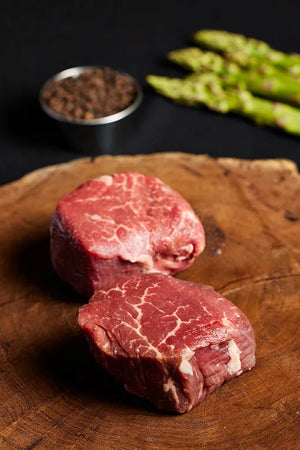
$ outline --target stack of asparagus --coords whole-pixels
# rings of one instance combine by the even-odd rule
[[[213,110],[223,113],[232,112],[246,116],[261,125],[266,125],[280,128],[292,134],[300,135],[300,109],[290,105],[300,106],[300,55],[288,54],[273,49],[266,43],[224,31],[202,30],[195,33],[193,38],[198,45],[220,53],[200,50],[198,47],[172,51],[167,55],[168,59],[193,72],[184,79],[147,75],[147,82],[159,93],[181,104],[197,106],[202,104]]]

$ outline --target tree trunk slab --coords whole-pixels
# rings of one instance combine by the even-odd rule
[[[300,176],[293,162],[282,160],[249,161],[233,159],[215,159],[202,155],[167,153],[139,156],[101,156],[94,160],[87,158],[41,169],[0,188],[1,223],[0,228],[0,449],[16,449],[136,449],[298,449],[300,440],[299,366],[300,232]],[[240,308],[252,323],[257,339],[257,365],[253,370],[225,384],[200,405],[185,415],[171,415],[157,410],[146,402],[127,393],[125,389],[95,363],[77,324],[78,307],[87,301],[63,283],[53,271],[49,257],[49,224],[52,213],[60,197],[88,179],[120,171],[136,171],[156,176],[183,195],[203,222],[207,238],[207,247],[190,269],[177,276],[182,279],[211,285]]]

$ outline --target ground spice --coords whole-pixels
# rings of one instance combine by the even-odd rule
[[[135,100],[137,93],[136,85],[133,80],[128,76],[109,68],[105,67],[100,69],[88,69],[77,77],[70,77],[60,80],[53,81],[47,89],[43,92],[42,96],[48,107],[57,113],[64,116],[69,119],[85,119],[89,120],[108,116],[121,111],[129,106]]]

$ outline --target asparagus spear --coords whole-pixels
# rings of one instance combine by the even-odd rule
[[[233,112],[244,116],[255,121],[258,125],[265,125],[279,128],[289,133],[300,135],[300,110],[284,104],[272,102],[268,100],[253,96],[250,92],[240,88],[225,87],[219,77],[211,72],[204,74],[193,74],[183,79],[173,78],[151,75],[147,76],[146,81],[159,93],[169,98],[178,103],[191,106],[205,105],[210,109],[223,113]]]
[[[197,48],[185,48],[187,49],[176,50],[168,53],[168,59],[186,68],[196,72],[210,71],[215,73],[221,77],[224,84],[230,86],[239,85],[252,92],[259,95],[300,105],[300,82],[295,80],[289,75],[269,65],[263,65],[256,69],[242,69],[236,64],[227,60],[220,55],[212,52],[205,52]]]
[[[248,67],[260,65],[262,63],[267,63],[281,69],[286,69],[296,75],[300,74],[300,54],[288,54],[272,48],[266,43],[252,38],[248,38],[243,35],[216,30],[199,30],[193,36],[195,42],[200,45],[210,49],[226,53],[226,57],[236,62],[244,67]]]

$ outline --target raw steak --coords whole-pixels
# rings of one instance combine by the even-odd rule
[[[124,383],[128,391],[151,401],[159,408],[173,412],[184,413],[202,401],[224,382],[255,366],[255,342],[253,330],[248,320],[240,310],[210,287],[184,281],[160,274],[149,274],[121,280],[95,293],[89,304],[80,308],[79,317],[79,324],[86,336],[96,360],[112,374],[115,378]]]
[[[76,190],[62,197],[58,204],[51,223],[51,259],[57,273],[83,295],[91,296],[95,290],[116,279],[134,274],[150,272],[160,272],[166,274],[174,274],[190,266],[194,260],[203,250],[205,245],[204,230],[199,220],[188,203],[177,193],[157,178],[131,172],[105,176],[86,182]]]

